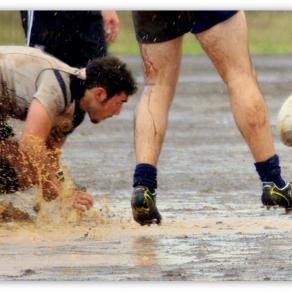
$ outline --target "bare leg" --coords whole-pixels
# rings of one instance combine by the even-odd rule
[[[204,32],[197,34],[197,38],[200,42],[202,46],[213,62],[227,86],[231,100],[232,111],[237,125],[248,145],[256,162],[265,161],[275,154],[267,109],[264,100],[257,83],[255,72],[251,63],[248,49],[247,30],[244,12],[240,12],[226,21],[225,21]]]
[[[179,71],[181,56],[182,37],[169,41],[156,44],[142,44],[140,48],[144,67],[144,74],[146,85],[143,94],[137,107],[135,118],[135,147],[137,163],[146,163],[156,165],[158,161],[168,122],[168,114],[175,91]]]

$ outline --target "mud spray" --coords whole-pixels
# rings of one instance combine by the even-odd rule
[[[80,225],[83,223],[87,223],[106,224],[110,223],[110,210],[107,204],[107,197],[105,196],[101,199],[102,206],[99,212],[93,208],[91,210],[83,212],[78,210],[73,207],[74,196],[77,188],[76,184],[74,180],[70,175],[68,169],[64,166],[62,166],[62,171],[64,176],[64,180],[62,184],[62,189],[58,197],[54,200],[48,202],[43,199],[43,195],[41,190],[38,190],[36,197],[36,201],[37,203],[36,208],[37,214],[35,222],[38,227],[46,225]]]
[[[8,236],[15,239],[23,237],[29,240],[42,239],[52,239],[65,240],[73,237],[88,237],[91,232],[93,237],[98,236],[96,227],[104,226],[110,224],[112,216],[107,201],[107,196],[105,195],[100,198],[98,210],[93,207],[89,210],[84,212],[78,210],[73,207],[74,196],[77,189],[76,183],[69,173],[68,168],[62,165],[63,181],[59,195],[55,200],[49,201],[44,200],[41,188],[36,186],[28,190],[11,194],[3,194],[0,198],[0,239]]]
[[[9,119],[9,126],[6,122],[2,127],[14,130],[5,139],[0,141],[0,161],[4,162],[0,165],[0,173],[2,181],[9,186],[13,186],[15,182],[10,179],[14,176],[7,172],[11,167],[16,170],[18,181],[17,188],[23,189],[19,191],[4,189],[0,194],[0,242],[3,241],[16,239],[29,241],[39,239],[51,240],[49,239],[65,240],[75,238],[99,237],[106,232],[96,230],[109,225],[112,221],[113,216],[108,206],[107,196],[105,195],[99,197],[97,204],[97,208],[92,207],[90,210],[83,212],[78,210],[73,207],[73,203],[76,192],[81,191],[70,174],[68,168],[61,163],[62,150],[53,143],[57,141],[48,139],[47,143],[47,147],[42,147],[36,137],[31,137],[30,143],[34,145],[30,150],[30,157],[20,150],[18,142],[21,138],[21,133],[23,126],[13,119]],[[44,199],[46,189],[36,182],[42,182],[48,170],[43,168],[44,162],[52,166],[52,169],[59,169],[62,174],[61,185],[58,191],[58,197],[49,201]],[[8,167],[2,170],[3,165]]]
[[[36,205],[35,210],[37,211],[36,222],[35,220],[37,226],[50,225],[60,225],[77,223],[81,223],[82,214],[76,210],[72,208],[73,202],[73,195],[75,190],[75,186],[71,178],[68,173],[67,169],[63,168],[64,175],[65,179],[62,185],[62,190],[59,195],[55,200],[48,202],[43,199],[43,192],[39,189],[36,195]]]

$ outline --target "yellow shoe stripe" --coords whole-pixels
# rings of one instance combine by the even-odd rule
[[[274,196],[279,196],[283,198],[287,201],[289,207],[290,203],[289,200],[284,196],[280,193],[274,190],[274,189],[273,187],[270,193],[271,196],[276,195]]]
[[[154,202],[151,196],[145,191],[144,193],[144,197],[149,200],[153,203],[154,203]]]

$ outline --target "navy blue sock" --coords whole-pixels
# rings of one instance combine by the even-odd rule
[[[262,162],[258,162],[254,164],[262,182],[274,182],[279,188],[283,188],[286,184],[284,180],[282,179],[281,174],[281,169],[279,165],[279,158],[276,154],[267,160]]]
[[[134,180],[133,187],[140,186],[144,186],[148,188],[151,193],[154,193],[156,188],[157,188],[157,171],[156,167],[150,164],[142,163],[144,164],[138,164],[135,169],[134,176]]]

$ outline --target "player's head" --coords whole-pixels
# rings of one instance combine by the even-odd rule
[[[125,63],[114,57],[107,57],[103,58],[92,60],[87,66],[86,69],[85,93],[80,105],[89,115],[92,122],[97,123],[100,121],[120,113],[123,103],[128,101],[128,96],[134,94],[137,89],[136,83]]]

